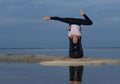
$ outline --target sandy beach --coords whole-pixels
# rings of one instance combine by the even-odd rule
[[[99,66],[112,65],[120,65],[120,60],[118,59],[114,60],[116,59],[99,58],[91,58],[85,57],[83,58],[75,59],[69,58],[71,59],[62,59],[56,60],[58,59],[51,61],[45,61],[44,63],[44,61],[40,63],[41,65],[50,66]]]
[[[4,54],[0,55],[0,63],[39,63],[45,61],[50,61],[60,59],[62,58],[55,56],[51,56],[37,55],[26,55],[12,54]]]
[[[100,66],[110,65],[117,64],[115,65],[120,65],[120,61],[119,59],[115,59],[99,58],[91,58],[85,57],[77,59],[68,58],[66,59],[67,56],[63,57],[54,56],[50,56],[34,55],[22,55],[9,54],[5,55],[0,55],[0,63],[25,63],[34,64],[32,63],[37,64],[39,64],[47,66],[80,66],[84,65],[85,67],[85,65],[90,66],[95,66],[102,65]]]

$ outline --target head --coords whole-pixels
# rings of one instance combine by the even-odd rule
[[[73,44],[77,44],[78,42],[78,38],[75,34],[72,38]]]

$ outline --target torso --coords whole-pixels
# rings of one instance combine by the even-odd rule
[[[71,24],[68,32],[68,36],[71,37],[74,35],[76,35],[78,37],[82,36],[81,35],[81,31],[82,33],[81,27],[79,25],[73,24],[72,26]]]

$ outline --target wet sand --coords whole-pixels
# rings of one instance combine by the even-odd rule
[[[33,64],[33,63],[49,66],[77,66],[81,65],[94,66],[103,65],[101,66],[107,65],[111,65],[115,64],[116,65],[120,65],[120,60],[113,59],[99,58],[88,58],[86,57],[78,59],[74,59],[68,58],[66,59],[65,57],[51,56],[35,55],[18,55],[12,54],[8,54],[6,55],[0,55],[0,63],[28,63]]]
[[[94,58],[82,57],[84,58],[74,59],[71,58],[67,59],[62,59],[50,61],[45,61],[44,63],[44,61],[40,63],[41,65],[50,66],[99,66],[112,65],[120,65],[120,60],[116,59],[118,60],[114,59],[100,58]]]
[[[53,56],[46,56],[40,55],[42,56],[38,55],[26,55],[12,54],[3,54],[5,55],[0,55],[0,63],[39,63],[43,61],[52,61],[54,58],[54,60],[57,59],[61,59],[59,57]]]

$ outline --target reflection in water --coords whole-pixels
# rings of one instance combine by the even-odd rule
[[[82,84],[82,80],[83,68],[85,67],[81,66],[70,66],[69,68],[70,80],[70,84]]]

